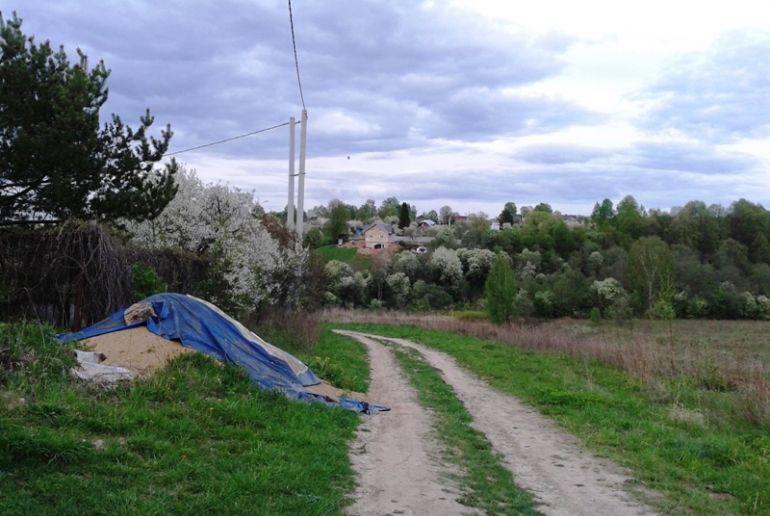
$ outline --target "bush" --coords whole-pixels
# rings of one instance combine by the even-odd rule
[[[440,287],[432,284],[428,284],[419,279],[413,286],[413,302],[412,307],[419,311],[443,310],[452,306],[453,302],[452,296]]]
[[[488,276],[485,289],[486,301],[486,309],[491,321],[496,324],[501,324],[512,319],[516,311],[516,307],[515,303],[517,292],[515,281],[510,259],[507,255],[499,255],[493,263]]]
[[[155,294],[168,291],[168,285],[161,280],[155,269],[141,263],[136,263],[131,267],[133,275],[133,280],[134,296],[138,301]]]

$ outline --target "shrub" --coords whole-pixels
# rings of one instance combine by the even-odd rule
[[[168,285],[161,280],[155,269],[141,263],[137,263],[132,266],[133,280],[134,296],[138,301],[155,294],[168,291]]]

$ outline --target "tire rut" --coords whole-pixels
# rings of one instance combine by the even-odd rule
[[[656,514],[653,510],[640,502],[625,489],[634,481],[627,472],[607,459],[600,458],[586,451],[573,436],[558,428],[554,423],[509,395],[498,392],[478,378],[462,369],[451,356],[404,339],[398,339],[347,331],[335,330],[335,332],[352,337],[370,347],[373,339],[417,350],[429,364],[439,370],[444,380],[450,385],[473,418],[472,426],[486,435],[495,450],[502,455],[504,464],[512,473],[516,484],[532,493],[540,503],[538,510],[550,515],[618,516]],[[372,369],[379,358],[372,356]],[[399,369],[393,362],[385,367]],[[390,403],[390,398],[382,397],[383,402]],[[441,512],[432,510],[425,514],[436,514]]]
[[[387,347],[375,340],[363,336],[355,338],[367,347],[369,353],[371,376],[369,395],[374,399],[386,400],[391,411],[365,417],[351,446],[351,463],[357,474],[357,486],[353,503],[346,512],[353,515],[384,515],[389,514],[420,515],[436,514],[447,515],[475,514],[474,510],[456,502],[461,492],[451,479],[452,469],[442,465],[440,460],[441,448],[433,432],[433,420],[431,414],[419,404],[417,394],[411,386]]]

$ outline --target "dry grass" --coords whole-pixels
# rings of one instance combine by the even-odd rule
[[[322,320],[346,323],[409,324],[425,329],[453,332],[484,339],[491,339],[537,352],[554,352],[582,360],[596,360],[624,369],[646,384],[654,383],[658,377],[685,377],[694,379],[705,389],[716,391],[736,391],[744,418],[757,423],[770,421],[770,341],[767,323],[755,321],[674,321],[670,327],[666,322],[634,321],[622,324],[608,323],[593,325],[589,322],[566,319],[541,323],[495,325],[487,321],[459,320],[449,315],[359,311],[332,309],[320,313]]]

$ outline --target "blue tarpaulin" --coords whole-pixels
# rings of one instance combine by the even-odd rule
[[[194,297],[175,293],[165,293],[152,296],[142,302],[151,304],[156,315],[144,321],[128,325],[124,318],[125,309],[119,310],[106,319],[78,332],[56,335],[60,343],[80,340],[130,328],[145,325],[149,331],[164,338],[180,342],[184,346],[212,356],[223,362],[232,362],[244,368],[252,381],[264,389],[281,391],[291,398],[321,402],[331,405],[338,405],[351,410],[368,413],[387,409],[382,406],[342,397],[331,403],[328,398],[307,391],[304,387],[321,383],[308,366],[292,355],[266,342],[212,304]]]

